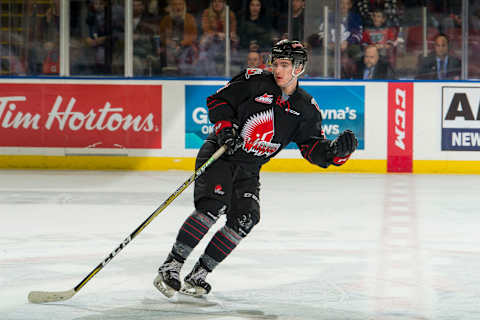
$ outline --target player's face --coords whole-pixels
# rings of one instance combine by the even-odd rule
[[[297,85],[297,78],[294,78],[292,74],[293,66],[292,61],[285,59],[276,59],[272,64],[273,75],[277,84],[285,93],[290,94],[294,91]],[[298,69],[296,72],[300,72]]]
[[[293,76],[292,77],[292,72],[293,66],[291,61],[287,59],[276,59],[272,64],[274,77],[277,85],[282,88],[284,88],[288,85],[290,85],[289,81],[290,82]]]

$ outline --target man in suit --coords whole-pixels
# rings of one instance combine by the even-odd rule
[[[363,59],[357,63],[357,72],[355,78],[358,79],[363,79],[367,80],[372,79],[383,79],[390,80],[395,79],[395,75],[393,70],[389,63],[380,59],[378,50],[375,45],[370,45],[366,47],[365,52]]]
[[[449,54],[449,44],[448,37],[444,34],[437,34],[434,39],[434,53],[424,58],[420,58],[418,72],[416,79],[437,80],[459,80],[461,73],[461,60]]]

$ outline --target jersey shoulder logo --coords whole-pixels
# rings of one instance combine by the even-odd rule
[[[276,143],[272,143],[274,135],[274,113],[272,109],[253,115],[246,121],[241,133],[243,139],[243,143],[242,147],[245,152],[252,153],[257,156],[264,156],[269,157],[280,148],[281,144]]]
[[[218,93],[225,89],[226,88],[230,85],[230,82],[227,83],[222,87],[217,90],[216,93]]]
[[[248,79],[252,76],[255,75],[260,74],[264,71],[262,69],[256,68],[247,68],[245,74],[245,78]]]
[[[255,98],[255,101],[260,103],[267,104],[272,104],[273,102],[273,95],[269,95],[268,93],[265,93],[261,96],[259,96]]]
[[[315,99],[312,97],[311,102],[311,104],[315,106],[315,108],[319,111],[317,112],[321,112],[319,107]]]

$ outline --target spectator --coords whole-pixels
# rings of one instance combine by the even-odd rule
[[[370,45],[366,47],[365,52],[363,59],[358,62],[357,67],[357,72],[356,79],[363,79],[367,80],[374,79],[386,79],[390,80],[395,79],[395,75],[392,68],[388,62],[380,58],[378,48],[374,45]]]
[[[341,40],[340,44],[342,52],[352,51],[349,56],[357,56],[361,55],[361,50],[360,45],[363,34],[363,28],[361,16],[352,10],[352,4],[351,0],[340,0],[341,29],[340,34]],[[335,36],[335,25],[334,16],[332,13],[329,17],[329,30],[324,30],[324,24],[322,21],[319,26],[319,33],[312,36],[308,39],[313,48],[320,46],[327,31],[329,43],[329,49],[333,49],[336,41]]]
[[[267,3],[268,8],[271,8],[270,12],[272,13],[272,21],[273,29],[279,32],[280,32],[281,28],[284,24],[285,23],[284,19],[285,15],[288,15],[288,11],[289,1],[291,0],[270,0],[268,4]]]
[[[155,54],[155,46],[153,38],[155,27],[146,12],[145,2],[142,0],[133,0],[133,71],[134,75],[146,76],[150,72],[151,64],[153,63]]]
[[[416,79],[439,80],[459,80],[461,73],[461,61],[456,57],[449,55],[449,42],[448,37],[444,34],[438,34],[434,39],[434,53],[433,53],[426,57],[419,59],[419,64],[418,73]]]
[[[258,43],[261,51],[266,51],[271,45],[272,40],[271,29],[271,24],[266,15],[266,10],[263,4],[262,0],[250,0],[246,12],[240,21],[239,26],[240,41],[239,46],[242,49],[248,49],[251,41],[255,39]]]
[[[282,14],[280,20],[279,19],[280,24],[280,28],[282,35],[282,37],[291,39],[292,40],[304,41],[304,18],[305,0],[292,0],[292,24],[291,22],[292,33],[290,37],[288,37],[288,11]],[[287,36],[284,35],[287,34]]]
[[[164,69],[174,72],[178,71],[182,74],[192,74],[197,54],[196,42],[198,33],[195,19],[191,14],[187,13],[187,9],[185,0],[170,0],[169,10],[169,14],[161,20],[159,30],[161,46],[158,52],[162,58],[162,65],[168,68]]]
[[[372,13],[373,27],[369,27],[365,29],[363,33],[362,44],[365,45],[370,45],[374,44],[377,48],[381,57],[388,60],[391,65],[395,65],[395,45],[397,38],[398,33],[397,28],[393,27],[388,27],[386,23],[386,17],[383,11],[379,9],[377,9]]]
[[[471,19],[469,31],[469,71],[468,78],[480,79],[480,57],[477,52],[480,52],[480,4],[472,4],[471,7],[472,14],[470,17]]]
[[[44,56],[43,54],[42,73],[45,74],[59,74],[59,30],[59,23],[60,25],[58,10],[55,4],[48,8],[44,18],[41,22],[40,28],[42,31],[44,39],[43,44]]]
[[[352,4],[351,0],[340,0],[340,15],[341,19],[340,24],[340,39],[341,63],[342,67],[341,74],[342,72],[341,78],[350,78],[355,76],[355,65],[354,61],[361,58],[362,54],[361,45],[363,30],[362,20],[359,14],[352,10]],[[323,39],[326,34],[328,37],[328,54],[333,55],[336,43],[336,34],[334,16],[332,13],[329,17],[328,30],[325,30],[325,23],[321,22],[319,26],[319,32],[308,37],[308,42],[312,49],[313,50],[323,47]]]
[[[362,17],[364,24],[364,26],[369,27],[375,25],[373,20],[375,11],[379,10],[383,11],[386,18],[388,28],[389,27],[399,27],[402,14],[401,1],[397,0],[357,0],[356,5],[358,11]]]
[[[225,67],[223,63],[225,58],[225,41],[226,37],[225,32],[225,21],[226,15],[225,0],[211,0],[209,7],[202,12],[202,28],[203,34],[200,40],[198,61],[196,70],[197,74],[208,76],[212,76],[224,74]],[[234,13],[230,10],[229,18],[229,22],[231,45],[232,49],[235,49],[238,42],[237,31],[237,21]]]
[[[260,47],[257,40],[251,40],[249,43],[248,51],[250,52],[251,51],[259,51],[260,49]]]
[[[59,74],[59,19],[58,2],[56,2],[47,7],[43,15],[32,16],[31,19],[33,20],[39,17],[38,23],[30,30],[31,44],[28,57],[28,71],[32,74]]]
[[[476,3],[478,4],[472,4],[470,8],[472,13],[470,16],[471,22],[471,27],[470,27],[472,32],[476,33],[476,34],[480,32],[480,4]]]
[[[250,51],[247,56],[247,68],[253,68],[266,69],[266,65],[263,63],[262,58],[259,52],[255,51]]]
[[[159,22],[167,13],[168,2],[163,0],[144,0],[147,2],[144,5],[149,16],[152,16],[155,21]]]
[[[113,52],[115,46],[120,55],[123,50],[123,46],[121,46],[119,40],[123,40],[123,10],[118,6],[106,7],[106,0],[92,0],[92,4],[87,16],[88,36],[84,39],[87,46],[87,54],[91,63],[89,72],[103,75],[112,74],[113,61]]]
[[[26,69],[24,63],[21,61],[20,56],[14,53],[19,51],[18,49],[12,46],[8,47],[0,43],[0,69],[1,75],[13,75],[26,76]]]
[[[202,15],[202,28],[203,34],[213,39],[223,41],[225,38],[225,0],[211,0],[210,6],[206,9],[204,11]],[[235,42],[238,41],[237,32],[237,21],[234,13],[231,10],[229,15],[230,25],[229,24],[230,31],[230,36],[231,40]]]

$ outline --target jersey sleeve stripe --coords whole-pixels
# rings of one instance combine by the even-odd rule
[[[207,106],[209,106],[213,103],[219,100],[213,99],[209,97],[208,99],[207,97]]]
[[[313,145],[308,153],[307,158],[309,161],[313,161],[311,159],[311,155],[313,151],[316,147],[318,145],[319,141],[316,141],[314,145]]]
[[[218,103],[210,107],[209,106],[209,110],[211,110],[217,108],[219,106],[227,104],[226,102],[222,102]]]

